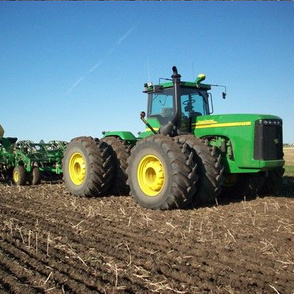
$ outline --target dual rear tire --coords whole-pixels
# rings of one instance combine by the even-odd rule
[[[113,168],[112,160],[109,147],[107,144],[102,142],[97,139],[95,140],[91,137],[79,137],[71,140],[66,149],[63,160],[63,178],[66,186],[70,193],[74,194],[76,196],[102,196],[106,194],[111,183]]]
[[[96,196],[101,197],[109,194],[116,195],[127,195],[129,192],[129,187],[126,182],[127,174],[126,176],[127,160],[130,150],[129,146],[125,145],[123,141],[115,137],[107,137],[100,140],[89,137],[79,137],[71,140],[66,149],[63,159],[63,178],[66,186],[70,193],[76,196],[85,196],[92,197]]]

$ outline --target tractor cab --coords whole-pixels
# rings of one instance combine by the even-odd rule
[[[173,67],[173,74],[170,79],[163,79],[169,81],[155,86],[151,83],[143,85],[145,86],[144,92],[148,94],[147,119],[147,123],[151,125],[151,130],[161,134],[173,136],[186,133],[191,133],[191,129],[192,123],[195,123],[197,117],[211,114],[212,104],[209,105],[211,94],[207,91],[211,89],[210,85],[202,84],[200,83],[205,79],[205,75],[199,75],[195,82],[183,82],[179,79],[182,77],[178,74],[176,67]]]

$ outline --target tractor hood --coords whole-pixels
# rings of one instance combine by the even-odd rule
[[[259,123],[264,124],[282,126],[282,119],[279,117],[274,115],[258,114],[222,114],[218,115],[201,116],[197,117],[193,123],[192,127],[197,130],[206,130],[210,129],[209,133],[211,133],[211,129],[214,129],[214,133],[218,133],[218,130],[221,130],[222,133],[232,128],[245,127],[254,127],[254,125]]]
[[[230,163],[227,167],[231,173],[246,172],[253,172],[255,168],[256,171],[267,170],[275,167],[284,165],[283,154],[282,120],[279,116],[259,114],[226,114],[222,115],[198,116],[192,124],[192,130],[195,136],[202,138],[222,138],[224,144],[222,148],[230,153],[228,161]]]

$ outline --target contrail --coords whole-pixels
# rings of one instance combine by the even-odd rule
[[[85,77],[94,71],[103,64],[103,60],[102,60],[98,62],[87,71],[85,75],[81,76],[76,82],[71,85],[67,91],[65,95],[67,95],[71,94],[74,89],[85,79]],[[132,33],[135,28],[135,26],[133,26],[127,31],[119,38],[114,46],[110,48],[110,49],[107,53],[105,59],[110,56],[121,43],[126,40],[131,33]]]
[[[116,47],[117,46],[113,46],[107,53],[107,57],[111,55],[114,51]]]
[[[102,61],[100,61],[94,65],[90,70],[88,70],[87,74],[91,73],[92,72],[98,68],[102,63]]]
[[[124,41],[126,38],[127,40],[127,38],[132,32],[135,28],[135,26],[134,26],[130,28],[123,36],[118,39],[117,44],[118,45]]]
[[[73,90],[75,88],[84,80],[84,76],[81,76],[68,90],[65,95],[69,95]]]

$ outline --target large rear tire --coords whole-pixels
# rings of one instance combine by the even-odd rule
[[[199,177],[197,184],[197,188],[196,193],[193,200],[193,204],[196,206],[203,204],[208,203],[212,201],[218,196],[221,191],[222,186],[224,179],[223,174],[224,168],[221,162],[221,155],[215,147],[210,147],[207,142],[191,135],[181,135],[173,139],[183,144],[186,143],[194,152],[194,159],[197,164],[197,173]]]
[[[128,164],[127,160],[130,155],[130,146],[126,145],[123,141],[118,138],[114,137],[106,137],[100,140],[106,142],[110,147],[112,155],[114,167],[114,174],[111,187],[110,188],[109,193],[115,195],[128,195],[130,191],[129,185],[127,183],[127,175],[126,171]]]
[[[113,169],[109,147],[106,143],[100,142],[98,138],[94,140],[92,137],[79,137],[71,140],[66,149],[63,160],[63,178],[66,186],[70,193],[76,196],[102,196],[106,195],[112,179],[113,173],[112,174]]]
[[[163,210],[177,208],[183,208],[190,204],[194,194],[195,194],[197,177],[196,172],[196,166],[193,160],[193,153],[187,146],[183,146],[175,142],[171,138],[161,135],[155,135],[142,139],[132,150],[128,162],[127,174],[131,192],[137,202],[142,206],[147,208]]]

